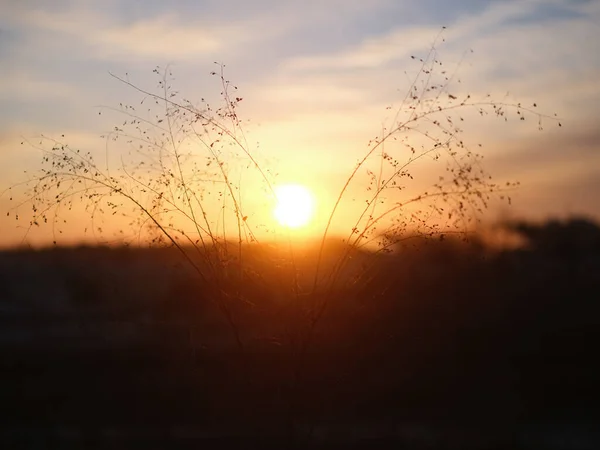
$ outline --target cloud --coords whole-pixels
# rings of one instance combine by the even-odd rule
[[[595,41],[600,38],[600,9],[588,3],[575,3],[562,0],[529,0],[520,2],[504,2],[494,3],[482,12],[459,15],[435,44],[437,52],[446,64],[458,64],[469,49],[475,49],[475,55],[467,57],[463,64],[473,63],[475,67],[473,79],[477,84],[490,86],[503,79],[513,83],[519,76],[523,82],[536,86],[539,81],[560,72],[573,74],[574,70],[583,75],[590,67],[595,73],[600,67],[600,58],[595,50]],[[333,78],[344,72],[363,70],[387,71],[396,75],[406,68],[411,55],[424,57],[431,47],[441,28],[438,24],[408,27],[399,26],[378,34],[367,35],[359,43],[329,52],[288,58],[280,64],[280,69],[286,73],[303,76],[307,73],[331,74]],[[550,4],[558,5],[574,13],[565,16],[555,15],[533,23],[524,23],[512,20],[524,17],[541,15]]]
[[[92,43],[101,49],[108,56],[116,56],[133,55],[144,58],[171,58],[177,60],[201,55],[214,54],[223,48],[225,39],[219,35],[225,34],[231,30],[219,31],[200,23],[192,25],[181,26],[175,16],[169,15],[147,20],[139,21],[129,26],[109,27],[97,33],[92,34],[89,38]]]
[[[150,1],[142,8],[134,3],[114,0],[103,2],[102,7],[93,2],[63,2],[62,6],[50,8],[43,2],[30,1],[27,8],[15,2],[7,9],[5,22],[9,28],[18,28],[22,38],[42,48],[55,50],[69,46],[72,52],[80,53],[89,60],[100,59],[132,62],[149,61],[160,63],[183,61],[190,63],[193,59],[206,58],[224,60],[251,57],[262,58],[270,53],[263,50],[269,48],[277,54],[282,45],[289,47],[291,43],[311,42],[321,46],[328,43],[318,39],[322,34],[340,26],[352,24],[356,19],[366,15],[376,16],[379,11],[394,3],[389,0],[372,0],[366,13],[364,2],[357,0],[310,0],[301,3],[258,0],[250,4],[240,1],[220,2],[209,0],[199,3],[187,0],[179,0],[175,4]],[[67,37],[69,42],[61,42],[61,37]],[[354,35],[356,30],[348,29]]]
[[[429,50],[434,43],[435,36],[439,34],[442,27],[439,23],[415,26],[399,26],[388,31],[375,36],[369,36],[357,45],[329,54],[294,58],[286,62],[284,68],[291,70],[313,70],[320,71],[330,69],[342,70],[384,67],[391,62],[402,60],[407,56],[420,53]],[[492,3],[489,8],[479,13],[471,13],[459,15],[452,24],[447,24],[449,31],[443,35],[450,36],[454,42],[463,45],[459,53],[470,48],[469,41],[474,40],[474,36],[481,33],[488,33],[510,20],[534,13],[540,6],[549,4],[540,0],[528,0],[519,2],[508,2]],[[434,44],[441,46],[442,38]]]
[[[451,87],[455,95],[471,94],[473,98],[484,98],[488,93],[498,100],[504,99],[507,92],[511,94],[506,100],[528,104],[539,103],[542,111],[551,114],[558,111],[565,120],[577,121],[581,117],[595,113],[600,99],[600,58],[595,50],[595,43],[600,37],[600,28],[593,23],[600,20],[600,9],[588,3],[561,1],[557,0],[550,2],[574,13],[563,16],[555,14],[545,18],[543,23],[521,23],[512,19],[543,13],[546,2],[531,0],[523,2],[494,3],[484,12],[459,16],[443,34],[448,42],[438,42],[437,54],[449,73],[458,72]],[[390,101],[399,100],[420,68],[420,64],[411,60],[410,55],[424,56],[440,28],[428,25],[410,28],[399,27],[378,35],[368,35],[359,43],[329,52],[288,58],[280,64],[277,72],[266,79],[261,90],[261,98],[270,96],[262,92],[284,92],[286,86],[292,87],[300,103],[323,93],[325,99],[329,98],[328,90],[335,92],[363,93],[364,106],[384,108]],[[469,54],[460,64],[466,49],[475,48],[475,54]]]
[[[227,38],[231,38],[235,30],[199,22],[183,24],[175,14],[162,15],[150,18],[143,18],[127,24],[114,23],[109,17],[80,11],[54,13],[38,10],[28,14],[24,20],[27,25],[36,29],[65,34],[93,48],[96,52],[95,56],[107,58],[160,59],[169,58],[176,60],[202,55],[210,55],[222,49]]]
[[[306,27],[308,22],[317,27],[330,24],[331,20],[348,20],[364,12],[364,4],[356,0],[349,1],[332,0],[328,1],[310,1],[302,4],[267,1],[254,2],[251,9],[242,3],[231,2],[227,8],[221,3],[207,2],[200,12],[194,2],[180,1],[176,9],[155,3],[133,14],[126,3],[110,2],[104,9],[93,9],[93,4],[74,5],[70,8],[44,9],[38,5],[28,11],[12,7],[11,12],[14,21],[22,25],[27,33],[48,33],[55,41],[57,36],[68,36],[73,47],[85,47],[88,58],[116,59],[129,61],[144,60],[173,62],[205,57],[210,58],[244,54],[251,48],[253,53],[260,53],[259,43],[277,44],[277,39]],[[387,4],[388,0],[377,0],[370,6],[374,8]],[[345,14],[340,15],[341,8]]]
[[[19,100],[23,101],[52,99],[70,97],[77,95],[78,91],[74,86],[63,82],[48,80],[30,73],[21,71],[19,72],[12,72],[6,75],[0,76],[0,98],[7,100],[8,99]]]
[[[340,70],[375,68],[385,66],[391,61],[395,61],[412,53],[427,47],[431,42],[431,38],[437,34],[440,29],[430,28],[419,28],[395,30],[385,35],[366,39],[356,47],[332,54],[315,56],[307,56],[290,59],[283,66],[284,70],[305,71],[309,70],[320,71],[331,69]]]

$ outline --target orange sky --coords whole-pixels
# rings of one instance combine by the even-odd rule
[[[144,96],[110,76],[108,71],[128,79],[137,86],[154,92],[158,78],[152,72],[156,65],[173,69],[173,88],[196,105],[202,97],[216,105],[220,88],[218,80],[209,75],[215,60],[226,63],[226,75],[240,89],[239,117],[251,120],[244,127],[250,152],[273,173],[272,183],[301,183],[312,189],[317,200],[315,221],[298,234],[308,236],[320,233],[344,181],[384,124],[389,127],[408,87],[419,71],[418,58],[425,56],[442,26],[446,27],[436,55],[455,76],[447,89],[455,97],[485,98],[488,93],[498,100],[533,105],[541,112],[560,115],[562,127],[547,119],[544,132],[538,132],[536,119],[503,121],[465,111],[462,138],[474,147],[483,142],[484,167],[497,181],[518,180],[521,184],[509,208],[493,201],[483,219],[490,220],[507,215],[540,218],[580,214],[599,218],[600,209],[594,195],[600,188],[600,167],[598,122],[600,99],[600,57],[594,46],[600,39],[600,8],[598,2],[561,0],[408,2],[376,0],[367,8],[360,1],[279,2],[260,0],[250,8],[242,1],[220,2],[128,2],[115,0],[101,3],[58,1],[50,8],[46,2],[9,2],[0,21],[0,191],[21,181],[40,167],[41,153],[30,145],[20,143],[25,139],[37,144],[41,132],[103,159],[107,149],[102,135],[125,121],[121,114],[99,106],[119,108],[119,103],[139,105]],[[248,223],[263,238],[283,231],[272,218],[273,202],[254,172],[227,156],[233,174],[242,182],[243,202]],[[372,159],[351,185],[332,228],[334,234],[346,235],[360,212],[368,184],[367,168],[377,171],[378,159]],[[90,216],[76,203],[70,222],[54,237],[50,226],[37,229],[27,235],[26,243],[73,242],[82,238]],[[414,181],[407,182],[406,191],[386,196],[387,202],[403,201],[428,188],[445,167],[421,162],[414,165]],[[9,192],[0,196],[0,246],[20,244],[25,230],[16,226]],[[117,142],[108,146],[112,166],[117,167],[127,147]],[[389,144],[385,151],[406,159],[405,149]],[[222,203],[210,200],[211,214],[218,218]],[[424,141],[416,136],[409,136],[414,146]],[[88,233],[88,239],[111,239],[109,235],[95,237]],[[125,232],[136,233],[125,221]],[[115,226],[108,218],[104,230]]]

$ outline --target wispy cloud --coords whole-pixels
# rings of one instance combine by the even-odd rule
[[[110,17],[104,17],[96,13],[72,12],[52,13],[39,10],[26,15],[25,22],[28,26],[41,30],[64,34],[91,48],[95,57],[110,58],[153,59],[162,60],[166,58],[174,60],[212,55],[223,49],[227,41],[236,41],[241,38],[235,29],[220,25],[213,25],[199,21],[192,23],[182,23],[176,14],[169,14],[137,20],[127,24],[114,24]]]
[[[19,73],[15,71],[4,75],[0,75],[0,99],[16,101],[27,101],[34,100],[39,101],[47,99],[67,98],[72,97],[77,95],[78,91],[75,87],[67,83],[50,80],[44,78],[38,74],[29,73],[20,71]]]
[[[313,70],[342,69],[381,68],[392,62],[402,61],[406,56],[428,50],[434,43],[434,39],[443,26],[438,23],[428,25],[410,26],[402,25],[378,34],[366,36],[359,44],[332,53],[294,58],[286,61],[285,67],[291,70]],[[490,8],[478,13],[465,13],[458,16],[450,23],[444,23],[443,27],[450,29],[446,35],[450,36],[455,50],[463,51],[468,49],[479,40],[481,36],[503,31],[502,25],[510,24],[503,30],[519,28],[519,21],[511,24],[512,20],[532,16],[541,11],[550,4],[565,4],[557,0],[544,1],[538,0],[526,0],[519,2],[504,2],[492,3]],[[574,4],[566,3],[565,10],[583,16],[595,10],[586,4]],[[559,15],[552,20],[562,19]],[[441,44],[441,38],[436,44]]]

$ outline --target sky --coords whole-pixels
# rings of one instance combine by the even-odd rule
[[[518,180],[521,187],[511,194],[511,206],[493,203],[485,215],[486,220],[510,217],[541,219],[579,215],[600,218],[600,204],[595,197],[600,190],[600,74],[600,0],[418,0],[332,0],[278,1],[274,0],[144,1],[129,0],[79,1],[0,0],[0,193],[40,167],[41,154],[33,146],[20,144],[42,134],[54,137],[65,135],[70,145],[95,152],[104,150],[103,134],[124,119],[117,114],[98,114],[101,107],[140,102],[139,93],[110,75],[115,74],[151,91],[156,85],[155,67],[170,67],[175,88],[194,103],[203,98],[217,101],[220,85],[208,74],[215,69],[214,61],[225,64],[226,76],[240,89],[239,115],[251,120],[247,127],[253,150],[277,172],[280,182],[301,183],[313,190],[321,216],[317,230],[348,175],[367,148],[368,140],[378,134],[397,106],[418,70],[418,58],[425,56],[435,41],[437,55],[455,76],[452,93],[480,98],[488,94],[500,100],[537,106],[537,111],[550,115],[540,133],[535,120],[507,121],[467,114],[464,137],[472,142],[484,142],[485,168],[497,181]],[[0,246],[15,245],[23,240],[24,229],[16,226],[7,192],[0,197]],[[61,239],[80,240],[86,216],[82,211]],[[53,240],[47,228],[29,233],[26,242],[43,243]],[[249,190],[250,202],[260,209],[260,190]],[[429,180],[431,174],[426,166],[421,179]],[[268,221],[264,212],[255,220]]]

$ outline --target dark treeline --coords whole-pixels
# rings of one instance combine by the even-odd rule
[[[597,358],[600,341],[600,228],[590,220],[574,220],[541,224],[514,222],[501,225],[504,232],[519,238],[520,246],[491,247],[481,239],[413,239],[394,253],[373,257],[367,253],[353,254],[352,265],[369,270],[357,283],[332,292],[329,305],[304,357],[290,351],[285,325],[292,301],[281,294],[281,277],[272,271],[273,257],[259,251],[249,256],[257,276],[242,287],[247,302],[232,305],[245,348],[241,356],[222,316],[173,249],[87,248],[5,252],[0,255],[0,395],[3,438],[12,442],[38,442],[22,438],[33,429],[57,443],[69,438],[47,430],[142,429],[164,448],[172,447],[175,430],[195,443],[210,430],[213,435],[273,434],[286,429],[286,418],[292,414],[299,429],[313,429],[314,441],[342,425],[347,435],[362,423],[378,430],[393,423],[429,424],[428,435],[411,441],[415,448],[466,448],[467,444],[493,435],[495,448],[543,448],[514,438],[526,424],[595,423],[600,418]],[[470,429],[468,436],[447,438],[432,444],[436,429]],[[301,284],[310,279],[311,251],[296,261]],[[293,372],[302,357],[301,371]]]

